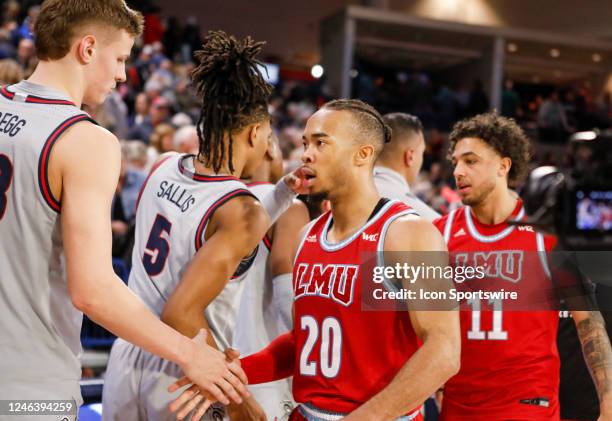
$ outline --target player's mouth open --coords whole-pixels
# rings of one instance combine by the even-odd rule
[[[457,187],[458,192],[461,193],[465,193],[469,190],[471,186],[468,184],[458,184]]]
[[[303,167],[302,169],[302,173],[305,179],[308,181],[314,180],[316,177],[316,175],[314,171],[306,167]]]

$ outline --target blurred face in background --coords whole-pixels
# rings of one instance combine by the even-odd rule
[[[167,120],[169,116],[170,112],[168,104],[164,102],[155,100],[150,108],[149,115],[150,115],[151,123],[154,125],[158,124]]]
[[[135,101],[135,110],[138,115],[143,115],[143,116],[147,114],[149,110],[149,102],[147,97],[145,93],[139,93],[136,98]]]
[[[174,145],[174,134],[172,133],[167,133],[161,137],[161,152],[163,153],[175,150]]]

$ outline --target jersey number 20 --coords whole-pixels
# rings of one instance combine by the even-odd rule
[[[325,378],[333,378],[337,376],[340,368],[342,349],[342,330],[338,320],[334,318],[330,317],[325,318],[321,325],[320,332],[317,320],[313,316],[306,315],[301,317],[300,324],[301,330],[308,330],[308,335],[301,352],[300,357],[300,374],[307,376],[317,376],[317,360],[310,361],[310,356],[317,341],[320,337],[320,354],[318,360],[321,373]]]
[[[158,214],[152,227],[146,246],[142,260],[145,270],[149,276],[154,276],[159,274],[164,269],[170,250],[170,246],[166,238],[163,237],[164,231],[168,235],[170,234],[172,225],[170,221],[163,216]]]
[[[5,155],[0,155],[0,220],[2,219],[5,213],[8,201],[7,192],[10,186],[12,181],[13,171],[13,166],[9,158]]]

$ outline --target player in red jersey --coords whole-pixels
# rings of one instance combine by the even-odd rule
[[[433,392],[458,370],[460,348],[458,314],[452,311],[362,311],[362,297],[370,280],[361,275],[360,260],[363,252],[428,250],[445,251],[443,239],[432,224],[418,217],[407,205],[380,197],[373,182],[372,167],[389,134],[388,128],[373,108],[358,100],[336,100],[326,104],[308,120],[304,135],[303,171],[311,184],[310,194],[326,196],[332,208],[304,229],[294,266],[294,327],[292,331],[275,339],[265,350],[241,360],[251,384],[265,382],[293,375],[293,396],[299,405],[291,414],[291,420],[421,420],[420,406]],[[184,399],[174,403],[179,407],[190,396],[184,393]]]
[[[434,222],[443,234],[451,255],[469,256],[467,264],[487,267],[487,278],[519,284],[521,280],[540,286],[550,282],[546,261],[538,259],[552,248],[554,241],[528,227],[511,226],[506,222],[510,219],[521,219],[524,214],[521,200],[508,188],[508,183],[519,182],[526,172],[530,156],[528,140],[516,122],[490,113],[457,123],[450,136],[450,157],[459,194],[465,206]],[[471,300],[467,311],[460,311],[462,345],[461,366],[460,372],[445,384],[441,419],[447,421],[558,420],[559,359],[556,344],[558,312],[540,308],[533,311],[504,311],[502,301]],[[600,395],[602,420],[612,420],[612,354],[601,316],[598,312],[573,311],[572,315],[578,328],[585,355]]]

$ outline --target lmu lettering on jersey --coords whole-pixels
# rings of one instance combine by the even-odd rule
[[[354,290],[360,266],[352,265],[328,264],[324,266],[321,264],[316,264],[300,263],[297,269],[297,279],[295,295],[296,300],[303,296],[314,295],[329,298],[343,305],[348,306],[353,303],[354,295]]]
[[[462,266],[483,267],[487,278],[494,278],[506,280],[515,283],[520,282],[522,275],[522,269],[524,257],[524,252],[519,250],[512,250],[508,251],[493,251],[487,252],[455,253],[455,262],[457,266]]]

